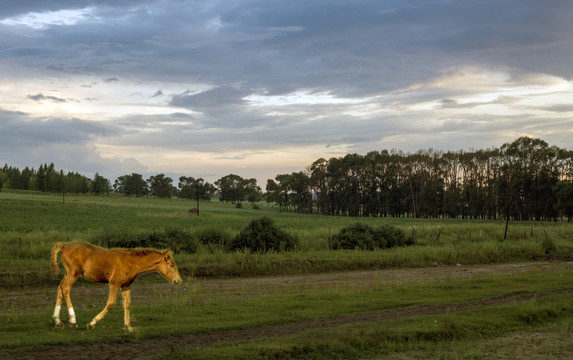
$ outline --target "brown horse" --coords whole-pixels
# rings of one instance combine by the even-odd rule
[[[61,260],[66,270],[66,274],[58,288],[57,300],[53,317],[56,326],[62,326],[59,315],[60,314],[62,298],[65,298],[68,309],[70,326],[77,326],[75,314],[70,297],[70,288],[80,275],[96,282],[109,283],[110,291],[106,306],[87,326],[88,330],[94,328],[97,322],[101,320],[114,305],[120,287],[122,292],[124,311],[124,327],[127,331],[132,332],[129,313],[130,305],[130,287],[138,275],[153,271],[159,271],[170,283],[179,284],[181,279],[170,250],[159,250],[150,248],[128,249],[106,249],[82,242],[59,243],[54,246],[51,252],[51,269],[53,274],[57,274],[59,270],[58,261],[58,254],[61,250]]]

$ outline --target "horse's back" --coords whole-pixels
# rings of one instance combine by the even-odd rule
[[[70,270],[81,273],[89,262],[93,259],[95,254],[106,250],[90,244],[82,242],[74,242],[65,244],[62,250],[61,257],[65,267]]]
[[[64,245],[62,249],[62,257],[67,257],[80,258],[80,259],[93,256],[93,254],[99,250],[104,250],[91,244],[83,242],[72,242]]]

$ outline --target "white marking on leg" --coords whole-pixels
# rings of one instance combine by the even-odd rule
[[[76,324],[76,318],[75,313],[73,307],[70,307],[68,310],[70,319],[69,320],[70,323],[72,324]]]
[[[60,314],[61,306],[56,306],[54,311],[53,318],[55,322],[56,325],[60,325],[61,323],[59,315]]]

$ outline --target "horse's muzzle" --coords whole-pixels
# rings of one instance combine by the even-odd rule
[[[172,280],[172,283],[175,285],[179,285],[181,283],[181,279],[180,278],[176,278]]]

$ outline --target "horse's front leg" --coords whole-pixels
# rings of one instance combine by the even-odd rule
[[[116,284],[112,284],[110,281],[110,290],[108,300],[106,305],[102,311],[97,315],[95,316],[91,322],[87,325],[87,329],[90,330],[94,328],[97,323],[101,320],[114,305],[117,297],[117,294],[119,290],[120,286]]]
[[[131,327],[130,320],[130,306],[131,302],[130,297],[130,288],[125,288],[127,289],[122,289],[123,304],[124,310],[124,330],[125,330],[131,333],[135,330]]]

